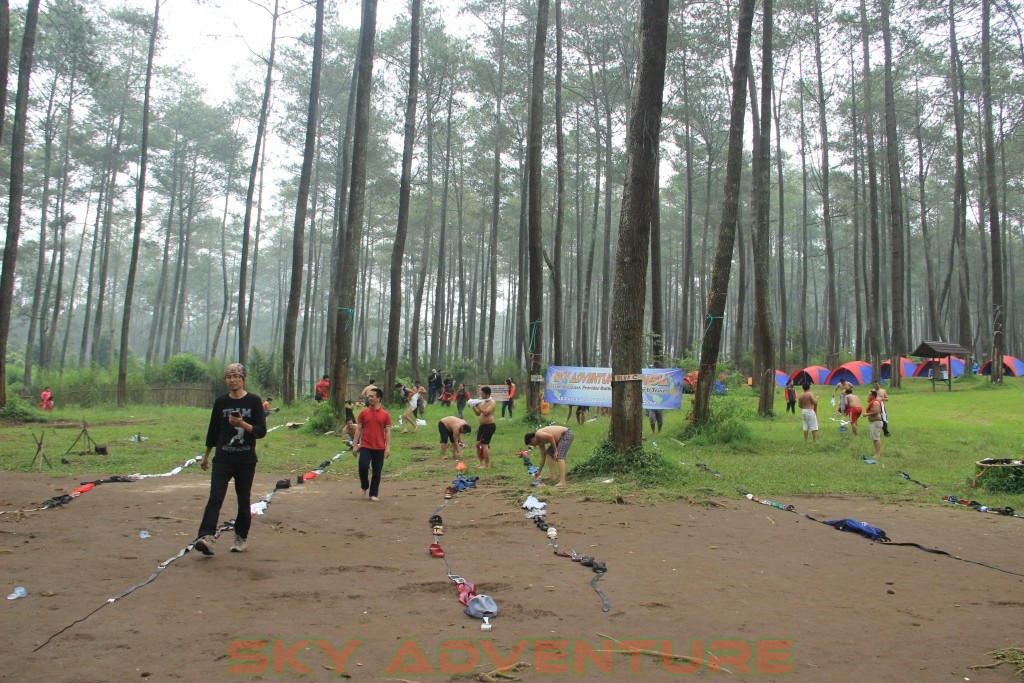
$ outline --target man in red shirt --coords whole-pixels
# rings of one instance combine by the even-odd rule
[[[325,400],[329,397],[330,385],[330,376],[325,374],[320,381],[316,383],[314,391],[314,399],[318,402]]]
[[[373,387],[368,395],[369,405],[358,414],[354,442],[359,446],[359,462],[358,466],[362,495],[366,496],[369,491],[369,499],[374,502],[378,501],[379,488],[384,461],[390,454],[390,437],[391,419],[389,414],[381,405],[384,393],[377,387]],[[368,477],[372,465],[372,478]]]

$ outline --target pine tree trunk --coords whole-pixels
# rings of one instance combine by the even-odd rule
[[[758,414],[765,417],[773,415],[775,387],[775,353],[770,286],[770,227],[769,219],[770,197],[770,164],[773,62],[773,9],[772,0],[762,0],[762,61],[760,129],[753,172],[752,193],[752,245],[755,293],[754,320],[754,343],[758,360],[756,381],[759,391]]]
[[[309,100],[308,101],[303,161],[300,174],[293,227],[291,270],[285,318],[285,326],[283,344],[282,391],[284,404],[290,405],[296,400],[296,336],[303,280],[304,234],[316,146],[320,90],[320,81],[323,46],[324,0],[317,0]],[[332,380],[332,395],[338,392],[337,369]],[[352,322],[351,315],[348,319],[350,333]]]
[[[118,406],[123,408],[127,403],[127,372],[129,357],[129,342],[134,290],[137,271],[143,222],[144,201],[148,164],[148,151],[150,108],[150,98],[155,50],[159,25],[160,0],[155,0],[153,20],[149,44],[143,106],[139,172],[136,191],[135,218],[129,269],[125,289],[118,370],[117,389]]]
[[[892,332],[890,348],[891,369],[890,386],[900,388],[899,362],[907,351],[905,327],[906,319],[905,242],[902,194],[892,73],[892,53],[889,14],[889,0],[880,0],[883,36],[885,70],[884,83],[885,94],[887,162],[889,169],[891,257],[890,261],[891,271]]]
[[[868,346],[873,368],[880,368],[882,353],[880,327],[881,319],[880,300],[881,282],[879,208],[877,169],[874,138],[874,118],[872,97],[869,24],[867,19],[866,0],[861,0],[860,8],[863,60],[864,100],[864,126],[866,145],[868,180],[868,199],[870,255],[870,280],[868,292],[867,324]]]
[[[545,48],[548,20],[548,0],[538,0],[536,33],[534,42],[529,113],[527,168],[528,190],[529,314],[528,328],[524,330],[526,337],[526,349],[527,371],[530,376],[527,407],[528,413],[539,414],[541,384],[532,380],[540,374],[543,343],[543,257],[541,204],[543,109]]]
[[[387,396],[396,381],[400,341],[402,310],[402,279],[404,255],[409,225],[413,151],[415,140],[415,127],[419,85],[420,33],[421,0],[411,0],[409,75],[405,114],[402,170],[399,191],[399,209],[397,226],[391,255],[389,283],[390,287],[390,302],[384,378],[382,385]]]
[[[564,168],[565,148],[563,125],[562,85],[563,71],[561,0],[555,0],[556,67],[555,72],[555,109],[554,114],[556,134],[556,188],[555,229],[551,270],[552,291],[550,317],[552,329],[552,346],[551,363],[562,366],[564,349],[563,330],[563,316],[564,296],[562,282],[563,244],[565,188],[564,177]]]
[[[717,367],[723,329],[723,319],[728,290],[739,208],[742,167],[743,136],[746,107],[747,79],[750,66],[750,47],[755,0],[742,0],[738,22],[737,44],[732,77],[732,96],[730,114],[730,131],[721,221],[706,309],[705,332],[702,344],[698,380],[694,401],[694,414],[697,424],[706,424],[710,418],[710,397]]]
[[[7,350],[12,312],[18,246],[20,235],[24,189],[25,146],[28,121],[27,115],[31,74],[33,66],[34,49],[38,25],[39,0],[28,0],[19,66],[18,87],[16,96],[14,125],[12,139],[7,232],[0,276],[0,350]],[[0,409],[6,405],[7,395],[6,363],[0,363]]]
[[[830,188],[829,182],[830,176],[829,142],[827,120],[827,106],[825,94],[820,30],[821,32],[820,0],[814,0],[813,9],[815,59],[817,70],[819,129],[821,144],[821,171],[822,223],[823,223],[826,261],[826,319],[825,342],[825,366],[832,367],[838,364],[838,306],[836,280],[835,249],[833,233]]]
[[[32,302],[26,343],[23,382],[26,387],[32,387],[32,369],[35,363],[40,362],[42,354],[36,355],[36,334],[38,329],[41,339],[45,339],[45,327],[40,320],[43,307],[42,300],[44,296],[43,284],[46,265],[47,228],[49,223],[49,212],[54,120],[54,104],[58,81],[58,77],[53,75],[43,127],[43,169],[41,211],[39,227],[39,238],[36,274],[34,279]]]
[[[275,0],[272,18],[270,48],[260,112],[256,130],[252,161],[250,165],[243,224],[239,269],[238,312],[237,332],[238,336],[238,362],[244,365],[247,361],[250,335],[249,324],[250,319],[247,313],[247,288],[249,245],[254,199],[257,177],[269,111],[276,51],[276,36],[279,13],[279,0]]]
[[[336,414],[342,415],[351,359],[354,327],[353,313],[355,308],[359,250],[362,240],[367,169],[367,153],[370,123],[370,102],[376,31],[377,0],[363,0],[358,58],[358,83],[356,93],[350,199],[347,217],[345,248],[338,278],[339,313],[335,331],[335,356],[332,363],[331,398]]]
[[[612,350],[612,414],[610,440],[618,452],[625,455],[642,442],[643,410],[642,376],[647,262],[653,209],[657,195],[657,172],[664,83],[669,1],[665,0],[643,0],[641,6],[640,59],[626,142],[627,164],[619,227],[611,324],[614,343]]]
[[[1003,377],[1004,324],[1005,320],[1003,278],[1002,245],[995,173],[995,145],[992,113],[991,58],[991,31],[990,26],[991,0],[982,0],[982,75],[984,123],[984,157],[986,170],[989,238],[991,242],[992,285],[991,306],[992,339],[991,364],[991,384],[1001,384]]]

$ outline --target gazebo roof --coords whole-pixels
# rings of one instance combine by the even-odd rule
[[[970,355],[971,351],[958,344],[938,341],[923,341],[915,350],[908,355],[919,357],[934,358],[938,358],[947,357],[953,355],[961,355],[965,356]]]

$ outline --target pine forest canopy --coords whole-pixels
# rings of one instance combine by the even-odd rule
[[[980,358],[1001,329],[1003,353],[1021,356],[1024,327],[1024,21],[1018,1],[991,6],[990,93],[983,87],[983,5],[954,1],[930,4],[808,0],[775,4],[770,129],[768,288],[774,319],[776,366],[787,371],[838,356],[883,359],[891,355],[895,311],[903,339],[959,342]],[[388,3],[397,20],[376,29],[354,303],[341,307],[336,286],[350,205],[359,3],[333,0],[325,5],[317,107],[310,106],[316,3],[293,0],[275,0],[231,1],[231,11],[264,28],[235,45],[241,69],[231,92],[208,93],[172,52],[166,26],[157,34],[148,127],[148,160],[128,351],[133,361],[160,364],[180,352],[224,362],[240,357],[239,317],[245,317],[246,348],[274,358],[293,333],[295,382],[306,393],[331,364],[334,330],[351,323],[353,367],[384,367],[410,74],[410,5]],[[471,366],[482,378],[499,368],[525,368],[527,350],[536,342],[544,363],[609,365],[613,272],[626,167],[626,129],[640,56],[639,2],[552,0],[543,74],[541,197],[544,309],[539,341],[528,318],[527,160],[530,98],[538,4],[519,0],[433,2],[422,6],[398,324],[400,375],[424,379],[430,367]],[[31,385],[32,370],[77,365],[116,367],[138,187],[148,49],[155,3],[118,5],[91,0],[47,0],[40,5],[24,131],[24,188],[7,345],[8,360],[27,359],[24,375],[7,379]],[[645,308],[645,362],[677,363],[699,353],[723,201],[738,4],[671,2],[660,142],[655,247]],[[722,322],[723,357],[749,373],[755,341],[750,129],[747,123],[733,265]],[[11,13],[8,92],[15,93],[26,21],[24,6]],[[754,28],[747,116],[760,105],[761,30]],[[15,104],[8,98],[2,132],[4,168],[12,161]],[[301,272],[294,334],[285,319],[295,271]],[[302,214],[298,214],[304,145],[313,142]],[[986,115],[994,132],[994,174],[986,164]],[[209,3],[176,0],[178,13],[186,1],[200,24]],[[1001,285],[1002,315],[992,315],[995,284]],[[891,52],[891,108],[883,59]],[[307,137],[307,114],[313,112],[316,135]]]

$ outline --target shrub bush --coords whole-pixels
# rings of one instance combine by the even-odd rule
[[[170,358],[164,366],[161,374],[164,381],[171,382],[199,384],[205,382],[208,376],[208,368],[191,354],[186,353],[176,355]]]
[[[595,451],[592,456],[571,468],[570,474],[574,477],[590,477],[611,475],[633,477],[640,483],[663,483],[665,479],[675,476],[673,472],[679,469],[666,459],[660,451],[640,446],[631,447],[625,454],[619,453],[611,442],[605,441]]]
[[[741,445],[753,442],[753,431],[748,423],[756,416],[740,402],[729,397],[713,397],[713,407],[709,421],[705,424],[689,423],[684,430],[683,438],[697,445]]]
[[[0,411],[0,421],[19,422],[45,422],[49,419],[40,412],[36,406],[24,400],[18,396],[8,393],[6,405]]]
[[[340,421],[337,415],[335,415],[332,405],[327,401],[322,401],[316,403],[307,423],[305,427],[315,434],[321,434],[331,431],[336,431],[340,425]]]
[[[494,383],[503,383],[506,378],[511,377],[517,385],[517,395],[525,395],[526,391],[520,385],[524,380],[521,376],[522,371],[515,359],[506,357],[500,360],[494,367],[493,376]]]
[[[450,361],[444,369],[445,373],[451,374],[456,386],[461,382],[465,382],[468,389],[476,384],[484,374],[475,360],[466,358],[458,358]],[[471,388],[470,392],[476,394]]]
[[[246,369],[247,376],[246,383],[254,388],[258,388],[262,395],[267,394],[273,396],[281,395],[282,377],[282,368],[275,352],[267,355],[254,347],[250,352]],[[215,376],[217,386],[222,386],[222,378],[219,372]]]

